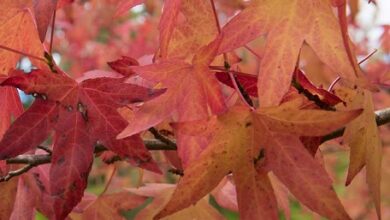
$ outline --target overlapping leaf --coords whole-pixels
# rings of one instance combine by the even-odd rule
[[[20,71],[14,71],[14,75],[1,84],[17,87],[37,97],[32,106],[14,122],[0,143],[0,159],[6,159],[24,153],[42,143],[48,136],[51,130],[55,131],[51,172],[50,171],[51,192],[54,197],[54,205],[57,218],[64,218],[80,200],[86,185],[88,175],[93,158],[94,144],[102,144],[122,157],[127,159],[134,164],[153,171],[159,172],[157,165],[153,162],[150,154],[146,149],[141,139],[137,136],[130,137],[117,141],[114,136],[126,126],[126,122],[115,109],[119,107],[148,100],[163,92],[125,83],[122,78],[110,78],[104,77],[84,80],[78,83],[61,72],[55,73],[38,70],[35,70],[28,75]]]
[[[179,58],[184,59],[193,56],[199,49],[212,41],[218,33],[218,29],[214,17],[210,1],[208,0],[174,0],[170,1],[165,1],[164,10],[161,18],[159,27],[160,31],[160,52],[159,56],[163,58]]]
[[[83,220],[87,219],[92,220],[120,220],[125,219],[121,214],[121,212],[133,209],[141,205],[145,202],[145,197],[135,195],[128,192],[118,192],[116,193],[108,194],[104,194],[97,197],[93,195],[86,197],[80,204],[81,207],[79,208],[81,213],[74,212],[70,215],[72,219],[77,220]]]
[[[312,135],[324,135],[358,116],[362,110],[357,110],[346,112],[331,112],[319,110],[309,110],[319,112],[317,116],[328,118],[336,116],[345,117],[344,121],[330,120],[324,124],[321,118],[312,119],[308,118],[305,124],[305,118],[299,117],[300,113],[294,111],[288,112],[284,106],[271,109],[262,109],[252,115],[248,110],[238,107],[234,107],[227,113],[218,117],[214,117],[207,121],[199,121],[176,124],[177,129],[189,135],[204,135],[211,134],[212,138],[210,144],[202,153],[197,160],[192,162],[184,171],[184,177],[180,180],[171,200],[161,212],[155,217],[163,217],[189,206],[197,201],[211,191],[227,174],[232,173],[236,187],[240,216],[244,219],[277,219],[276,199],[268,179],[266,171],[273,171],[276,175],[290,190],[296,197],[315,212],[332,219],[350,219],[345,211],[332,188],[332,182],[323,168],[306,150],[296,136],[291,135],[291,126],[295,127],[296,133],[307,135],[306,131],[316,125],[321,128],[314,131]],[[286,113],[290,113],[291,119],[283,118]],[[268,120],[276,116],[278,123]],[[310,171],[315,166],[315,172]],[[257,162],[257,171],[254,167]]]
[[[174,190],[174,185],[168,184],[148,184],[145,186],[137,189],[131,188],[127,190],[137,195],[150,197],[153,198],[153,202],[140,212],[137,215],[135,219],[139,220],[148,219],[152,219],[163,207],[168,201]],[[187,219],[224,219],[221,215],[215,208],[210,205],[207,197],[203,198],[197,203],[194,206],[171,215],[168,219],[174,220]]]
[[[279,0],[273,1],[259,0],[255,0],[245,9],[228,23],[222,30],[224,36],[225,36],[220,48],[220,53],[230,51],[248,43],[261,35],[267,34],[267,41],[264,55],[261,61],[258,82],[258,93],[262,106],[271,106],[279,104],[282,98],[289,88],[300,49],[304,41],[308,43],[313,49],[321,60],[326,64],[334,71],[340,73],[343,77],[354,80],[356,74],[353,67],[349,61],[347,53],[344,47],[343,40],[338,22],[332,11],[331,6],[329,1],[314,1],[306,2],[297,0],[289,1]]]
[[[18,179],[12,179],[8,182],[4,182],[0,183],[0,198],[2,202],[2,205],[0,209],[0,217],[3,219],[9,219],[12,213],[14,201],[15,201],[15,197],[17,192]]]
[[[288,134],[272,133],[272,128],[259,118],[255,118],[254,124],[255,128],[255,135],[259,140],[258,144],[263,147],[265,158],[265,167],[273,172],[278,178],[300,202],[319,214],[330,219],[350,219],[339,200],[332,186],[332,181],[324,169],[309,153],[304,147],[297,137]],[[312,169],[316,171],[314,173]]]
[[[29,8],[33,7],[32,6],[30,1],[26,1],[20,0],[16,1],[12,0],[5,0],[1,2],[0,13],[0,45],[3,46],[39,57],[43,57],[44,53],[43,47],[40,41],[34,20]],[[7,75],[10,69],[14,68],[21,55],[0,48],[0,74]]]
[[[375,203],[377,213],[379,218],[381,217],[380,198],[381,165],[382,157],[382,144],[379,138],[378,130],[376,122],[371,92],[362,89],[354,90],[345,88],[337,91],[341,94],[340,95],[345,97],[348,102],[347,109],[359,107],[364,108],[363,113],[354,121],[345,127],[344,140],[351,150],[350,155],[350,161],[346,183],[346,186],[350,184],[355,176],[359,173],[364,166],[366,166],[366,177],[368,185]]]
[[[161,122],[171,116],[176,116],[176,121],[198,120],[209,116],[209,109],[216,114],[225,111],[225,102],[217,80],[208,69],[208,64],[213,60],[221,38],[219,38],[200,50],[194,58],[191,64],[178,60],[166,60],[159,63],[143,66],[135,66],[131,68],[135,72],[148,81],[161,82],[163,88],[167,88],[167,92],[159,97],[142,105],[138,111],[135,111],[131,118],[128,118],[129,126],[118,135],[118,138],[123,138],[138,133],[151,127]],[[184,145],[179,144],[179,152],[180,156],[189,155],[193,149],[198,154],[198,147],[180,147]],[[189,140],[185,137],[183,142],[188,145],[202,140]]]
[[[213,59],[219,44],[218,40],[205,47],[193,60],[193,65],[177,60],[167,60],[159,63],[143,66],[135,66],[130,68],[143,78],[147,80],[162,83],[161,87],[167,88],[167,92],[159,97],[143,105],[134,115],[129,121],[131,125],[126,128],[117,138],[123,138],[135,134],[159,123],[169,116],[175,111],[178,115],[180,121],[197,120],[208,116],[208,106],[215,112],[222,112],[225,107],[223,98],[217,81],[208,70],[208,65]]]
[[[34,13],[36,20],[38,30],[39,34],[39,39],[40,37],[41,42],[44,42],[46,35],[46,34],[48,27],[52,20],[52,17],[57,6],[57,1],[59,0],[33,0],[33,5]]]
[[[171,214],[192,204],[200,199],[217,186],[224,176],[231,172],[235,181],[238,198],[238,204],[241,217],[246,218],[252,216],[253,218],[262,216],[266,219],[276,219],[277,214],[275,201],[273,208],[269,209],[269,203],[275,199],[271,191],[264,181],[256,182],[257,173],[253,165],[254,154],[252,150],[252,127],[247,123],[250,123],[250,111],[243,109],[234,109],[219,118],[213,117],[211,122],[204,121],[203,124],[215,125],[209,130],[215,130],[214,136],[208,148],[205,149],[197,160],[189,165],[185,172],[184,177],[180,180],[172,198],[165,207],[156,217],[159,218]],[[185,124],[186,128],[181,128],[191,130],[191,127],[197,127],[201,122],[198,121],[194,123]]]

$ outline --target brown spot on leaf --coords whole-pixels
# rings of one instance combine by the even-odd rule
[[[85,121],[87,122],[88,120],[88,114],[87,107],[81,102],[80,101],[77,105],[77,110],[81,113],[82,117],[84,120]]]
[[[62,165],[65,161],[65,157],[63,156],[61,156],[57,161],[58,166],[59,165]]]

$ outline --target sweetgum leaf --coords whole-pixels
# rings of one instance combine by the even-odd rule
[[[12,117],[13,118],[17,118],[23,111],[23,107],[21,103],[16,89],[12,88],[7,88],[1,87],[0,90],[0,119],[1,117],[0,126],[0,136],[1,138],[11,124]]]
[[[331,5],[329,1],[312,1],[308,2],[296,0],[290,1],[279,0],[273,1],[259,0],[255,0],[246,8],[224,26],[222,32],[224,38],[219,49],[219,53],[227,52],[244,45],[262,35],[267,35],[267,41],[263,58],[260,63],[257,87],[261,105],[265,107],[279,104],[282,98],[289,88],[300,49],[304,41],[308,43],[322,61],[326,64],[335,72],[342,74],[342,76],[354,81],[356,77],[354,68],[349,61],[348,55],[345,49],[342,34],[338,21],[332,11]]]
[[[32,6],[30,1],[18,0],[1,0],[0,15],[0,45],[3,46],[39,57],[43,57],[44,51],[43,47],[38,36],[38,32],[30,9]],[[10,70],[14,68],[21,55],[19,54],[2,49],[0,49],[0,75],[7,75]],[[32,62],[36,62],[36,60],[32,60]]]
[[[328,111],[313,109],[304,109],[284,110],[286,109],[276,110],[272,108],[268,109],[261,109],[256,112],[262,116],[262,120],[269,125],[272,130],[277,132],[286,133],[291,133],[304,136],[323,136],[339,128],[343,127],[346,123],[359,116],[363,111],[362,109],[358,109],[349,111],[337,111],[339,112],[332,111]]]
[[[28,74],[18,71],[14,71],[11,77],[4,81],[2,85],[14,86],[23,90],[27,93],[38,97],[32,106],[15,121],[6,133],[0,143],[0,159],[6,159],[23,153],[42,143],[48,136],[51,131],[55,130],[52,164],[50,174],[51,192],[54,197],[55,214],[57,218],[63,219],[80,200],[86,185],[88,175],[93,158],[94,144],[102,144],[110,150],[127,159],[130,163],[156,172],[160,172],[139,136],[128,137],[122,140],[116,140],[115,136],[128,124],[115,109],[134,103],[146,101],[160,95],[165,90],[154,90],[135,85],[124,83],[122,78],[112,78],[104,77],[89,79],[79,82],[75,81],[59,70],[55,73],[39,70],[35,70]]]
[[[13,207],[13,206],[17,192],[18,179],[16,177],[15,179],[11,179],[10,181],[0,183],[0,198],[2,202],[2,206],[0,208],[0,218],[3,219],[9,219],[12,213]]]
[[[33,194],[34,192],[35,191],[30,188],[31,187],[27,181],[26,181],[28,177],[23,176],[18,178],[18,182],[16,195],[15,202],[11,205],[13,205],[12,214],[9,219],[11,220],[24,219],[33,219],[34,214],[34,206],[35,200],[33,199],[35,195]]]
[[[44,42],[49,24],[51,23],[53,14],[57,6],[57,1],[59,0],[33,0],[33,5],[34,13],[36,21],[39,34],[39,39],[40,37],[41,42]]]
[[[235,77],[242,86],[247,93],[251,96],[256,97],[258,96],[257,91],[257,78],[258,77],[254,76],[239,75]],[[226,72],[218,72],[217,71],[216,76],[219,81],[232,88],[234,88],[233,82],[232,82],[228,73]]]
[[[225,101],[219,84],[212,72],[208,70],[208,66],[214,58],[220,42],[222,38],[218,38],[208,45],[200,49],[193,59],[191,64],[175,59],[162,60],[161,62],[144,66],[133,66],[132,69],[143,78],[149,81],[160,82],[162,83],[161,87],[167,88],[167,92],[157,98],[146,103],[136,110],[133,115],[127,118],[129,125],[117,137],[122,138],[127,137],[145,130],[156,125],[171,116],[176,115],[175,121],[186,121],[197,120],[209,117],[209,110],[215,114],[223,113],[226,109]],[[186,145],[179,144],[178,150],[181,158],[189,158],[188,161],[194,158],[191,155],[198,155],[203,147],[198,143],[205,140],[191,140],[187,137],[178,137],[179,142]]]
[[[297,69],[294,73],[294,78],[299,85],[305,90],[311,94],[316,96],[323,102],[331,106],[333,106],[344,101],[332,93],[324,89],[317,87],[311,82],[310,81],[301,70]]]
[[[346,185],[350,184],[355,176],[361,171],[364,166],[366,166],[366,177],[369,188],[375,204],[378,217],[380,219],[381,215],[380,194],[381,168],[382,158],[382,144],[379,135],[377,125],[375,119],[374,107],[371,92],[362,89],[354,90],[344,88],[338,91],[340,94],[346,96],[347,104],[347,109],[358,107],[364,108],[364,110],[360,116],[354,121],[351,124],[347,125],[343,136],[346,144],[351,148],[350,157],[350,162],[346,181]]]
[[[86,198],[86,205],[80,213],[72,212],[71,217],[75,220],[81,220],[85,219],[94,220],[121,220],[125,218],[121,214],[122,211],[126,211],[137,207],[141,205],[145,202],[145,197],[140,196],[132,194],[128,192],[124,191],[125,192],[118,192],[110,194],[104,194],[97,197],[92,195],[92,198]],[[81,204],[85,201],[82,201],[81,203]]]
[[[164,2],[164,10],[159,24],[160,34],[160,50],[159,57],[164,58],[188,58],[193,56],[199,49],[212,41],[218,33],[217,25],[215,21],[210,1],[208,0],[173,0]]]
[[[194,57],[192,65],[177,59],[170,59],[164,60],[159,63],[152,64],[144,66],[134,66],[130,68],[143,78],[149,81],[161,82],[163,87],[167,88],[167,92],[156,99],[144,104],[139,110],[135,112],[134,116],[128,119],[130,125],[118,135],[118,138],[126,137],[140,132],[159,123],[169,116],[173,111],[177,111],[179,115],[179,121],[197,120],[208,117],[208,106],[215,112],[221,112],[225,110],[225,104],[217,81],[208,69],[208,65],[213,59],[218,48],[221,38],[219,38],[205,47]]]
[[[273,133],[268,125],[262,121],[261,117],[254,117],[254,128],[255,136],[258,141],[257,144],[263,148],[265,156],[265,169],[272,171],[297,199],[310,209],[329,219],[338,219],[342,220],[350,218],[339,200],[332,186],[332,181],[324,169],[309,153],[300,142],[298,137],[287,134]]]
[[[180,180],[172,197],[165,207],[155,218],[161,218],[176,212],[191,205],[215,188],[227,174],[232,173],[236,189],[240,217],[244,219],[277,219],[277,205],[272,185],[269,180],[267,172],[272,171],[300,201],[314,211],[330,219],[350,219],[345,211],[332,187],[332,182],[325,170],[309,153],[304,147],[295,133],[308,135],[305,129],[313,129],[312,135],[322,135],[342,126],[359,115],[362,110],[343,112],[332,112],[317,110],[303,110],[295,109],[299,106],[294,100],[278,107],[260,109],[256,112],[252,112],[242,107],[232,107],[229,112],[219,116],[212,117],[208,120],[178,123],[174,125],[175,130],[190,136],[211,136],[210,142],[197,159],[190,162],[184,170],[184,175]],[[307,119],[300,114],[307,114],[307,111],[318,111],[319,115],[314,112],[315,117]],[[278,123],[270,119],[271,114],[277,115],[280,119],[275,119]],[[281,112],[288,115],[290,119],[282,119]],[[322,120],[323,116],[328,118],[327,123]],[[315,173],[306,167],[315,168]],[[338,118],[330,121],[329,116]],[[325,126],[320,130],[315,126]],[[285,129],[292,124],[293,128]]]
[[[147,196],[153,198],[152,204],[150,204],[138,213],[135,219],[139,220],[146,219],[152,219],[162,208],[168,201],[174,190],[174,185],[168,184],[145,184],[147,185],[139,188],[131,188],[127,190],[137,195],[143,196]],[[190,219],[224,219],[220,213],[209,203],[208,197],[204,197],[198,202],[193,206],[169,216],[169,219],[173,220]]]
[[[132,66],[137,66],[139,65],[138,61],[130,57],[122,56],[122,58],[121,59],[106,63],[112,68],[112,69],[124,76],[130,76],[136,73],[129,67]]]
[[[180,180],[177,187],[170,200],[165,207],[155,218],[161,218],[189,206],[203,197],[219,184],[225,175],[232,171],[236,186],[240,215],[243,219],[252,218],[277,219],[277,213],[276,202],[272,190],[266,182],[267,177],[257,173],[254,167],[253,160],[254,156],[252,144],[253,134],[250,119],[250,112],[242,108],[233,108],[227,113],[218,118],[214,117],[209,120],[211,121],[184,123],[181,125],[183,130],[191,130],[191,127],[196,127],[200,123],[201,125],[208,124],[212,126],[211,131],[214,135],[209,145],[202,153],[199,158],[189,165],[184,171],[184,175]]]

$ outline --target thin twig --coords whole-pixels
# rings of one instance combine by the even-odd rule
[[[108,180],[107,181],[107,182],[104,189],[100,194],[99,196],[101,196],[105,194],[108,189],[109,185],[111,184],[112,180],[115,175],[116,171],[116,167],[114,167],[113,170],[112,170]]]
[[[0,178],[0,182],[7,181],[13,177],[18,176],[28,171],[32,168],[40,165],[45,164],[51,163],[52,154],[51,156],[51,150],[46,147],[38,146],[38,148],[48,150],[49,154],[31,155],[20,155],[6,160],[6,164],[25,164],[27,165],[17,170],[8,172],[8,174]],[[163,143],[159,140],[144,140],[145,146],[150,150],[177,150],[176,143],[172,142],[169,144]],[[107,150],[103,145],[96,145],[94,153],[100,153]],[[114,158],[111,162],[118,161],[122,159],[119,156]]]
[[[249,46],[245,45],[244,46],[245,50],[246,49],[256,57],[258,61],[262,60],[262,56],[261,56],[251,48]]]
[[[250,109],[254,111],[254,106],[252,101],[242,85],[240,83],[233,74],[232,72],[228,72],[230,78],[233,83],[233,85],[239,96],[242,100]],[[219,20],[215,5],[214,0],[210,0],[210,4],[211,4],[214,17],[218,31],[219,34],[221,34],[221,29]],[[228,61],[228,58],[226,53],[223,53],[224,62],[225,66],[225,71],[229,70],[230,69],[230,65]]]
[[[387,109],[382,109],[375,112],[376,116],[376,120],[377,126],[380,126],[385,124],[390,123],[390,108],[385,108]],[[345,128],[344,128],[337,130],[323,137],[322,142],[323,142],[340,137],[343,135]]]
[[[28,171],[35,166],[29,164],[17,170],[11,171],[9,171],[7,175],[2,177],[0,177],[0,182],[7,181],[11,179],[13,177],[18,176],[22,174],[27,172]]]
[[[49,51],[51,55],[52,53],[53,44],[54,32],[55,23],[56,15],[56,9],[54,9],[52,20],[51,32],[50,39],[50,44]]]
[[[211,71],[219,72],[223,71],[221,72],[230,72],[240,76],[244,76],[257,78],[257,76],[255,76],[255,75],[243,72],[231,70],[226,70],[226,68],[221,66],[209,66],[209,67]]]
[[[39,165],[43,164],[47,164],[51,162],[52,155],[48,154],[42,155],[20,155],[6,160],[6,164],[26,164],[26,166],[14,171],[10,171],[6,176],[0,177],[0,182],[7,181],[13,177],[18,176],[26,172],[32,168]],[[158,132],[155,128],[152,128],[151,131],[163,140],[167,141],[167,143],[163,143],[160,139],[154,140],[144,140],[145,146],[150,150],[177,150],[176,142],[166,138],[160,134]],[[390,123],[390,108],[386,108],[375,112],[376,116],[376,122],[378,126]],[[342,136],[344,131],[344,127],[323,137],[322,142],[336,138]],[[98,144],[95,148],[95,153],[99,153],[108,150],[103,146]]]
[[[151,128],[149,128],[149,132],[151,132],[156,139],[159,140],[164,143],[172,149],[176,149],[176,143],[172,141],[168,138],[167,138],[159,133],[159,131],[153,127]]]

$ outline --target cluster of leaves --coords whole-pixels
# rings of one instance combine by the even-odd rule
[[[136,215],[141,219],[160,219],[168,216],[180,219],[190,216],[202,219],[218,219],[223,217],[208,203],[208,195],[212,194],[219,205],[239,212],[241,219],[279,219],[279,207],[288,218],[288,192],[313,212],[330,219],[350,219],[332,186],[333,182],[325,168],[319,148],[329,134],[345,126],[342,142],[350,148],[350,160],[346,185],[350,183],[365,166],[368,186],[376,208],[377,216],[381,218],[381,195],[380,191],[382,147],[375,118],[372,94],[386,84],[386,73],[377,78],[363,72],[356,59],[357,49],[349,38],[345,0],[308,1],[292,0],[254,0],[250,1],[178,0],[163,1],[139,0],[74,1],[68,0],[4,0],[0,7],[0,72],[1,76],[0,173],[6,175],[14,166],[7,165],[6,161],[23,154],[42,156],[46,153],[36,149],[40,144],[45,144],[51,163],[33,168],[23,175],[0,185],[0,192],[9,205],[0,214],[1,219],[32,219],[36,209],[51,219],[122,219],[119,210],[133,209],[143,204],[147,197],[153,197],[154,201]],[[176,185],[151,183],[139,189],[129,188],[125,191],[97,196],[84,194],[94,158],[99,156],[105,161],[124,160],[135,166],[160,174],[163,167],[160,160],[155,161],[144,143],[148,128],[160,141],[177,146],[177,150],[163,155],[181,176]],[[334,80],[327,90],[310,81],[302,69],[306,48],[310,48],[318,59],[332,74],[322,72],[317,75]],[[143,3],[151,16],[139,26],[125,17],[129,9]],[[35,97],[33,104],[24,112],[15,87]],[[14,68],[23,55],[29,57],[35,68],[27,73]],[[248,65],[241,54],[242,49],[254,54],[256,64]],[[52,51],[58,52],[65,61],[62,70],[54,61]],[[112,71],[98,70],[86,72],[92,68],[107,68],[107,61],[122,54],[127,55],[108,64]],[[229,18],[228,22],[218,18],[222,14]],[[103,145],[105,153],[98,152]],[[121,21],[116,27],[113,20]],[[86,9],[90,14],[81,14]]]

